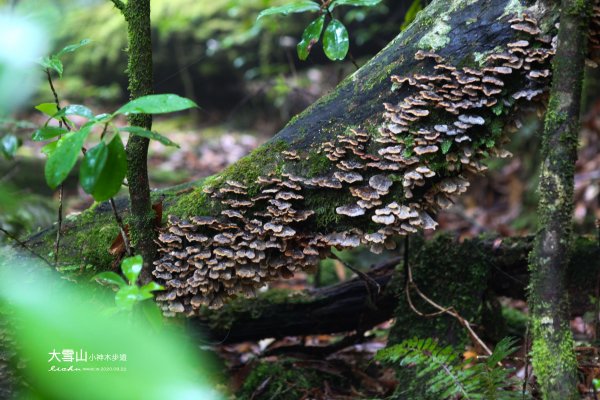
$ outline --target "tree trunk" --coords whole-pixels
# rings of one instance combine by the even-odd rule
[[[147,167],[147,155],[149,143],[149,139],[130,135],[126,149],[128,162],[127,173],[131,206],[131,213],[129,219],[131,245],[135,247],[136,252],[144,258],[144,267],[140,276],[140,282],[145,283],[151,280],[151,267],[156,251],[154,224],[155,218],[151,205],[150,190]],[[128,0],[123,11],[127,23],[128,43],[128,64],[127,71],[129,79],[129,87],[131,100],[153,93],[153,70],[150,15],[150,0]],[[131,114],[128,119],[131,126],[139,126],[147,130],[151,130],[152,124],[152,116],[147,114]]]
[[[584,67],[587,50],[587,40],[591,1],[563,0],[561,6],[560,27],[558,37],[558,48],[554,63],[551,95],[546,115],[542,150],[544,158],[539,187],[540,196],[538,213],[540,226],[530,258],[532,276],[529,301],[532,306],[533,358],[532,364],[545,399],[577,399],[577,365],[569,321],[569,303],[565,280],[566,269],[569,262],[572,230],[574,172],[577,153],[581,92]]]

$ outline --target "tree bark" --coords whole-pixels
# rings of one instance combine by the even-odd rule
[[[156,252],[155,235],[155,217],[151,205],[150,189],[147,166],[147,155],[149,143],[149,139],[130,135],[126,148],[128,166],[127,171],[131,209],[129,220],[131,242],[135,249],[144,258],[144,266],[140,276],[140,282],[145,283],[151,280],[151,268]],[[153,93],[153,71],[150,10],[150,0],[128,0],[122,11],[127,23],[128,45],[128,64],[127,71],[129,79],[129,87],[131,100]],[[151,130],[152,124],[152,116],[147,114],[131,114],[128,119],[131,126],[139,126],[147,130]]]
[[[577,151],[582,83],[587,47],[587,39],[591,8],[591,1],[563,0],[561,4],[560,27],[558,35],[558,47],[554,62],[551,96],[546,114],[543,138],[543,160],[539,189],[540,198],[538,211],[540,228],[537,233],[530,259],[532,275],[529,300],[532,307],[533,358],[532,364],[545,399],[574,399],[579,397],[577,393],[577,364],[569,321],[569,302],[565,279],[566,271],[570,256],[572,232],[574,173]]]

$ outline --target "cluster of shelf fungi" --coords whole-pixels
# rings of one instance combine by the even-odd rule
[[[331,248],[345,249],[365,245],[375,252],[395,248],[394,237],[437,227],[434,217],[438,211],[453,205],[453,197],[466,191],[469,184],[465,174],[482,172],[486,168],[482,161],[490,156],[509,156],[502,146],[507,139],[501,131],[494,131],[492,121],[502,113],[514,113],[517,107],[534,109],[542,107],[549,91],[550,63],[555,51],[556,39],[542,34],[534,17],[525,14],[508,20],[510,28],[516,31],[516,39],[500,51],[490,53],[480,68],[452,66],[438,53],[419,50],[415,56],[429,72],[405,77],[391,76],[392,90],[402,89],[397,104],[383,104],[383,122],[375,135],[357,128],[320,145],[319,149],[331,162],[330,172],[322,176],[308,178],[288,173],[259,177],[257,190],[250,191],[242,182],[228,181],[217,188],[205,188],[208,195],[223,206],[220,216],[193,216],[188,221],[169,216],[167,226],[159,234],[160,258],[155,262],[154,277],[167,289],[156,297],[166,315],[195,315],[202,306],[219,309],[227,298],[242,295],[251,297],[269,281],[290,277],[297,271],[313,271],[321,259],[328,256]],[[315,213],[305,202],[306,196],[323,191],[330,191],[349,201],[334,210],[348,228],[339,232],[318,232]],[[284,151],[287,168],[306,156],[295,151]],[[512,129],[518,128],[518,121],[512,121]]]

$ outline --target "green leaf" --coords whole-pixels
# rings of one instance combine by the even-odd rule
[[[174,112],[188,109],[198,107],[196,103],[189,99],[173,94],[159,94],[157,95],[151,95],[140,97],[129,102],[117,110],[114,114],[157,114]]]
[[[287,15],[291,13],[314,12],[320,11],[320,5],[314,1],[306,0],[300,0],[286,5],[274,7],[269,8],[262,11],[258,16],[257,21],[266,16],[275,15]]]
[[[131,310],[134,305],[138,302],[144,299],[140,290],[137,286],[125,286],[120,288],[117,292],[115,296],[115,302],[118,307],[125,310]]]
[[[136,126],[130,126],[119,128],[119,131],[128,132],[136,136],[144,137],[150,139],[158,141],[164,145],[171,146],[179,148],[180,146],[172,141],[166,137],[155,132],[146,130],[146,129]]]
[[[55,103],[45,102],[47,103],[42,103],[36,106],[34,108],[51,117],[58,112],[58,109]]]
[[[92,42],[91,41],[90,39],[84,39],[79,42],[80,43],[68,45],[66,46],[56,54],[56,57],[60,57],[65,54],[73,52],[86,45]]]
[[[99,144],[87,151],[82,161],[79,176],[80,185],[81,185],[85,192],[91,194],[94,190],[107,161],[109,151],[105,143],[101,141]]]
[[[45,69],[53,70],[58,73],[60,77],[62,77],[63,71],[63,65],[59,58],[54,55],[49,57],[44,57],[40,60],[37,62]]]
[[[53,115],[52,114],[52,118],[57,119],[57,120],[65,116],[72,115],[76,115],[84,117],[90,120],[94,120],[94,115],[90,109],[82,105],[68,105]]]
[[[21,140],[14,135],[10,134],[7,134],[0,139],[0,152],[8,159],[12,159],[15,155],[17,151],[21,144]]]
[[[446,140],[442,142],[441,146],[442,154],[447,154],[451,147],[452,143],[452,141],[450,140]]]
[[[54,189],[60,185],[66,178],[74,166],[85,140],[90,132],[92,124],[87,123],[78,131],[69,133],[62,137],[50,155],[45,167],[45,173],[46,181],[50,187]]]
[[[165,288],[161,285],[153,281],[152,281],[141,287],[141,291],[144,292],[151,293],[149,292],[164,290]]]
[[[366,7],[371,7],[376,5],[380,3],[382,1],[380,0],[334,0],[329,8],[331,12],[335,7],[340,6],[345,6]]]
[[[319,41],[323,28],[325,19],[325,15],[321,15],[321,16],[309,24],[303,33],[301,42],[297,46],[297,50],[298,56],[300,60],[306,60],[314,44],[315,44]]]
[[[493,105],[492,110],[494,114],[498,116],[502,114],[504,110],[504,107],[503,102],[499,102],[494,106]]]
[[[96,201],[105,201],[115,196],[120,190],[127,171],[127,160],[125,150],[120,135],[116,134],[107,147],[108,154],[105,164],[98,177],[93,189],[89,192]]]
[[[348,52],[349,48],[349,39],[348,32],[344,25],[338,19],[333,19],[327,27],[324,34],[323,43],[324,51],[327,57],[331,60],[343,60]]]
[[[41,152],[47,156],[48,157],[50,157],[56,149],[58,144],[58,141],[54,141],[47,144],[41,148]]]
[[[404,31],[415,19],[418,12],[422,10],[422,7],[421,0],[413,0],[412,4],[411,5],[407,11],[404,17],[404,20],[401,26],[401,31]]]
[[[102,284],[117,285],[115,286],[122,287],[127,286],[126,282],[121,276],[114,272],[110,271],[106,271],[95,275],[92,279],[97,281]]]
[[[121,264],[121,269],[131,285],[134,285],[136,282],[143,265],[143,261],[142,256],[138,255],[137,256],[129,257],[124,259]]]
[[[59,127],[51,126],[45,126],[33,132],[32,139],[34,141],[42,141],[50,139],[68,133],[67,129]]]

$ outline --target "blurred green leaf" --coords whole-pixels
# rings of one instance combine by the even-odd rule
[[[3,136],[0,140],[0,153],[2,153],[4,157],[8,159],[12,159],[15,155],[17,151],[21,144],[21,140],[14,135],[8,134]]]
[[[321,16],[309,24],[303,33],[301,42],[299,42],[297,46],[297,50],[298,56],[300,60],[306,60],[313,46],[319,41],[323,28],[325,19],[325,15],[321,15]]]
[[[210,360],[189,339],[181,329],[171,324],[150,325],[146,320],[130,313],[105,314],[112,306],[106,298],[93,298],[94,289],[81,283],[75,284],[61,279],[59,275],[43,267],[35,268],[22,257],[17,260],[0,260],[0,309],[6,313],[10,336],[17,342],[13,348],[19,352],[19,359],[26,360],[19,373],[24,378],[31,393],[22,393],[21,398],[32,398],[29,394],[36,394],[35,398],[70,400],[192,399],[213,400],[224,398],[212,388],[217,384],[210,381],[211,371],[215,369]],[[69,349],[83,358],[78,361],[67,362],[63,355]],[[117,361],[91,359],[98,354],[116,354]],[[73,371],[57,372],[51,369],[73,367]],[[148,307],[156,306],[148,300]],[[17,261],[20,268],[13,268]]]
[[[314,1],[308,0],[301,0],[286,5],[274,7],[269,8],[262,11],[257,17],[257,21],[263,17],[273,15],[287,15],[291,13],[313,12],[320,11],[320,5]]]
[[[65,47],[56,54],[56,57],[60,57],[65,54],[73,52],[86,45],[92,42],[91,41],[90,39],[84,39],[79,42],[80,43],[65,46]]]
[[[45,166],[45,173],[46,181],[53,190],[64,181],[74,166],[85,140],[90,132],[92,124],[87,123],[78,131],[69,133],[62,137],[58,142],[55,149],[51,153]]]
[[[127,286],[127,284],[123,278],[119,275],[114,272],[110,271],[106,271],[95,275],[92,279],[93,279],[103,284],[107,284],[114,285],[121,287]]]
[[[422,7],[421,0],[413,0],[412,4],[411,5],[407,11],[404,17],[404,20],[401,26],[401,30],[404,31],[414,20],[415,19],[418,12],[422,10]]]
[[[92,112],[88,107],[81,105],[69,105],[62,108],[55,114],[51,117],[58,120],[62,117],[70,115],[76,115],[84,117],[90,120],[94,120],[94,116]]]
[[[443,154],[447,154],[451,147],[453,142],[450,140],[444,140],[441,145],[441,149]]]
[[[34,107],[36,109],[50,117],[51,117],[58,112],[58,109],[55,103],[45,102],[47,103],[42,103]]]
[[[189,99],[173,94],[157,94],[140,97],[131,101],[124,105],[115,112],[115,114],[157,114],[174,112],[188,109],[198,107],[196,103]]]
[[[141,287],[141,291],[150,293],[151,292],[155,291],[164,290],[164,287],[161,285],[153,281],[152,281]]]
[[[142,269],[143,265],[143,261],[142,256],[138,255],[137,256],[129,257],[124,259],[121,264],[121,268],[124,274],[129,281],[130,285],[134,285],[135,284]]]
[[[108,155],[103,168],[100,173],[94,186],[90,193],[96,201],[105,201],[116,195],[120,190],[127,171],[127,160],[125,150],[120,135],[116,134],[107,146]]]
[[[80,183],[85,192],[91,194],[94,190],[107,161],[109,151],[107,145],[101,141],[100,143],[87,151],[82,161],[79,176]]]
[[[117,292],[115,296],[115,302],[118,308],[125,310],[131,310],[135,304],[139,302],[148,298],[146,294],[145,296],[136,285],[128,285],[120,288]],[[151,293],[149,297],[152,297]]]
[[[60,59],[57,57],[53,55],[54,56],[44,57],[39,61],[39,63],[44,69],[53,70],[58,73],[60,77],[62,77],[63,71],[63,65]]]
[[[143,128],[136,126],[130,126],[119,128],[119,131],[129,132],[130,133],[137,136],[144,137],[150,139],[155,140],[167,146],[171,146],[179,148],[180,146],[172,141],[166,137],[157,133],[157,132],[147,130]]]
[[[33,133],[32,138],[33,141],[43,141],[65,134],[69,131],[64,128],[52,126],[45,126],[38,129]]]
[[[334,0],[329,7],[330,11],[332,11],[335,7],[340,6],[345,6],[366,7],[371,7],[376,5],[380,3],[382,1],[380,0]]]
[[[54,141],[47,144],[41,148],[41,152],[47,156],[48,157],[50,157],[56,149],[58,144],[58,141]]]
[[[327,27],[324,34],[323,43],[324,51],[327,57],[332,60],[343,60],[348,52],[349,48],[349,37],[348,32],[344,25],[339,20],[333,19]]]

